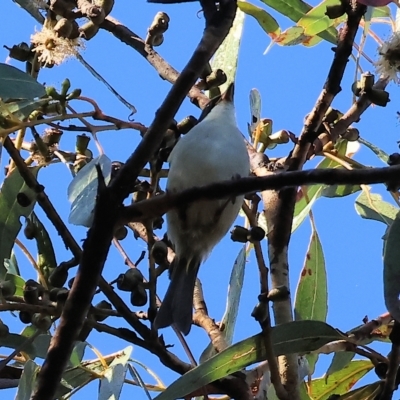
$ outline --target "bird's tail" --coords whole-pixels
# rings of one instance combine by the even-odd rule
[[[193,296],[196,278],[200,264],[197,259],[189,262],[184,258],[180,259],[175,259],[170,284],[161,306],[154,321],[154,325],[156,329],[167,327],[173,324],[185,335],[189,333],[191,328],[193,313]]]

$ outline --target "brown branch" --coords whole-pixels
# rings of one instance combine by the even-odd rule
[[[389,357],[389,361],[388,368],[385,379],[382,392],[378,400],[391,400],[393,396],[393,393],[396,389],[398,385],[397,381],[397,375],[399,367],[400,359],[400,323],[395,321],[393,329],[390,335],[390,340],[392,341],[392,345],[391,352]]]
[[[133,204],[122,209],[119,218],[119,223],[125,223],[135,221],[141,221],[147,218],[153,218],[163,214],[172,208],[180,206],[201,199],[215,200],[235,195],[235,196],[258,191],[274,190],[287,187],[295,187],[305,185],[321,184],[328,185],[346,185],[367,184],[388,183],[395,186],[400,179],[400,166],[390,166],[392,167],[356,169],[355,170],[335,169],[314,169],[310,170],[286,172],[260,177],[253,177],[243,178],[216,183],[202,187],[193,187],[182,192],[173,194],[167,193]]]
[[[282,400],[289,400],[288,394],[281,382],[277,360],[273,347],[272,338],[272,331],[269,304],[268,300],[265,304],[259,304],[258,307],[266,307],[266,316],[262,319],[256,318],[258,321],[262,330],[266,354],[266,359],[268,363],[271,382],[274,386],[277,397]],[[259,269],[260,281],[260,293],[265,293],[266,295],[269,291],[268,286],[268,268],[265,262],[260,241],[253,244],[255,252],[257,264]],[[258,227],[256,216],[258,201],[254,204],[253,204],[251,209],[244,203],[242,207],[250,223],[251,227]]]
[[[151,156],[158,148],[162,140],[163,135],[187,94],[192,87],[203,70],[206,64],[218,48],[229,31],[233,21],[237,7],[235,0],[220,2],[219,9],[211,20],[206,21],[206,27],[201,41],[187,65],[177,79],[157,113],[155,119],[149,128],[143,139],[108,188],[103,183],[100,167],[98,168],[99,180],[98,196],[94,212],[94,219],[84,244],[80,265],[61,317],[60,323],[51,342],[46,359],[38,376],[38,385],[32,400],[52,400],[72,350],[74,341],[78,336],[84,322],[101,275],[113,236],[113,230],[118,213],[123,201],[129,194],[131,182],[135,180]],[[142,330],[149,329],[143,325]],[[140,321],[136,323],[142,325]]]
[[[116,19],[110,16],[107,16],[104,22],[99,27],[113,34],[117,38],[135,50],[153,66],[160,76],[163,79],[173,84],[176,82],[179,76],[179,72],[176,70],[157,53],[152,47],[145,44],[145,41]],[[198,105],[202,110],[210,99],[195,86],[191,86],[193,87],[188,91],[187,95],[195,105]]]
[[[193,299],[194,312],[193,319],[194,323],[204,329],[208,335],[212,345],[217,353],[221,352],[228,347],[224,335],[221,331],[217,323],[209,316],[203,293],[201,281],[196,278],[196,282]]]
[[[343,134],[346,130],[351,124],[359,121],[362,114],[372,103],[369,100],[367,94],[362,94],[358,99],[342,117],[335,123],[334,127],[330,131],[331,138],[334,143],[342,133]],[[373,87],[375,89],[384,89],[388,83],[388,78],[382,78],[377,81]]]
[[[355,36],[361,19],[366,10],[365,6],[357,3],[349,2],[347,8],[348,19],[339,33],[338,45],[335,51],[335,55],[323,89],[313,109],[308,116],[298,141],[291,155],[287,161],[289,170],[293,171],[302,169],[311,145],[316,139],[318,135],[318,129],[333,99],[341,89],[340,85],[352,48]],[[270,263],[272,289],[282,286],[290,287],[289,273],[288,249],[290,238],[297,189],[294,187],[282,189],[278,191],[266,191],[262,192],[264,207],[264,212],[269,230],[268,235],[268,252]],[[293,400],[299,400],[298,383],[298,374],[297,355],[279,357],[281,380]],[[274,302],[273,309],[276,325],[293,320],[291,298],[286,301]],[[268,176],[268,171],[261,167],[256,175]],[[278,178],[282,175],[278,173]]]

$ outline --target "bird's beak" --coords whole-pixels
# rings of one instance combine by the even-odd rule
[[[234,82],[230,83],[226,91],[222,94],[221,99],[222,101],[233,102],[234,94]]]

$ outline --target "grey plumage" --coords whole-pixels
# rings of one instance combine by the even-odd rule
[[[164,300],[154,322],[155,328],[162,328],[175,324],[185,335],[189,333],[192,321],[193,292],[199,266],[207,257],[217,243],[224,237],[237,216],[243,201],[243,196],[218,200],[201,200],[180,209],[172,209],[167,214],[168,236],[175,248],[176,257],[171,275],[171,282]],[[170,166],[166,191],[179,192],[194,186],[205,186],[212,183],[247,176],[249,172],[249,159],[243,137],[236,124],[235,111],[232,101],[233,87],[231,87],[209,114],[176,144],[169,158]]]

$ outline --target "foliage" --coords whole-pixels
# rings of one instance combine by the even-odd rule
[[[299,378],[302,388],[294,388],[295,398],[314,399],[386,399],[381,394],[394,389],[399,382],[390,359],[398,354],[398,341],[399,303],[400,245],[399,183],[381,178],[395,204],[391,204],[364,182],[335,180],[336,172],[357,170],[370,171],[370,167],[355,158],[354,144],[371,150],[377,161],[394,166],[400,164],[400,154],[389,154],[361,137],[342,112],[331,108],[324,110],[317,125],[311,120],[320,112],[317,106],[306,118],[303,131],[299,136],[285,130],[274,132],[272,118],[262,118],[260,90],[253,89],[250,94],[251,119],[246,139],[251,157],[263,160],[251,172],[263,178],[280,173],[284,169],[302,169],[286,165],[285,144],[293,144],[294,155],[303,142],[310,146],[298,159],[318,160],[313,172],[331,171],[333,178],[328,182],[317,177],[297,189],[288,221],[279,220],[288,237],[308,219],[311,223],[311,234],[293,301],[293,318],[271,326],[270,309],[276,312],[275,321],[279,320],[279,304],[291,304],[287,285],[278,285],[273,275],[279,257],[272,236],[277,227],[268,207],[259,207],[271,189],[248,194],[241,215],[244,240],[231,272],[225,312],[221,322],[217,324],[205,307],[195,307],[194,321],[209,334],[210,342],[199,358],[200,364],[193,368],[180,359],[150,327],[160,301],[156,292],[156,279],[170,267],[175,253],[167,240],[158,238],[153,232],[163,226],[162,211],[151,209],[151,201],[164,196],[166,208],[171,207],[163,189],[168,170],[163,167],[180,135],[188,131],[186,121],[172,123],[156,152],[147,157],[148,166],[125,188],[132,196],[133,206],[108,211],[111,217],[123,215],[122,209],[133,210],[134,222],[124,221],[106,232],[130,268],[109,284],[97,275],[95,280],[107,299],[91,305],[56,389],[56,398],[67,399],[94,380],[99,382],[98,399],[119,399],[124,384],[136,385],[150,399],[149,391],[160,392],[156,398],[164,400],[208,394],[229,393],[230,380],[243,383],[258,398],[282,398],[282,390],[276,382],[276,356],[292,356],[292,368]],[[137,111],[79,55],[83,39],[88,43],[103,29],[112,31],[152,63],[161,75],[173,70],[153,48],[162,43],[169,19],[162,13],[158,13],[145,40],[130,34],[137,42],[132,43],[124,35],[127,31],[110,28],[113,2],[102,1],[100,6],[81,1],[78,10],[58,1],[15,1],[44,27],[31,38],[31,46],[22,43],[9,49],[11,58],[25,63],[27,72],[6,64],[0,64],[0,143],[10,156],[0,192],[0,287],[1,311],[15,314],[26,327],[19,333],[11,331],[4,318],[0,319],[0,346],[11,351],[0,364],[0,381],[12,373],[18,380],[16,399],[30,399],[38,388],[44,358],[48,363],[50,342],[68,320],[68,306],[76,294],[74,269],[84,259],[86,248],[82,250],[40,183],[43,169],[62,162],[71,174],[71,182],[68,187],[54,179],[54,185],[66,190],[71,209],[67,223],[101,231],[95,220],[96,199],[116,196],[112,186],[124,164],[111,161],[97,136],[101,131],[131,129],[139,131],[144,138],[148,128],[140,123],[106,115],[94,99],[89,98],[78,88],[73,88],[73,75],[58,87],[39,84],[41,69],[55,67],[74,56],[133,113]],[[383,291],[388,313],[345,333],[328,325],[328,284],[323,242],[319,235],[312,209],[323,196],[332,202],[355,195],[354,207],[361,218],[383,223]],[[271,45],[312,47],[324,41],[337,45],[340,29],[356,13],[346,1],[325,0],[314,7],[301,0],[264,0],[256,4],[238,0],[238,10],[231,30],[195,88],[198,97],[189,94],[196,104],[220,94],[236,76],[244,22],[248,15],[254,18],[271,40]],[[260,274],[259,302],[251,315],[259,324],[259,333],[235,343],[234,336],[247,260],[254,253]],[[389,100],[385,87],[396,68],[375,82],[371,74],[358,74],[353,86],[354,106],[349,112],[355,121],[370,104],[385,106]],[[363,52],[363,41],[367,35],[383,43],[370,28],[371,23],[390,24],[394,28],[392,9],[383,2],[368,10],[360,24],[364,28],[360,44],[350,41],[357,49],[356,66],[370,58]],[[167,387],[145,363],[132,359],[133,344],[159,357],[162,364],[183,375]],[[145,276],[145,268],[137,268],[144,256],[133,264],[121,244],[127,235],[127,227],[147,243],[149,274]],[[93,329],[132,344],[118,352],[104,356],[90,344]],[[320,353],[335,355],[324,377],[313,377]],[[77,132],[75,149],[65,149],[60,143],[64,131]],[[392,354],[386,357],[371,347],[379,341],[392,342]],[[71,254],[68,259],[56,250],[54,228]],[[380,381],[360,387],[359,381],[374,368]],[[130,328],[117,327],[105,320],[114,317],[124,319]],[[20,268],[21,251],[31,266],[30,272]],[[200,286],[195,296],[195,304],[205,303]],[[281,26],[282,16],[296,24],[286,29]],[[87,348],[97,354],[95,359],[83,360]],[[216,83],[210,77],[219,70],[224,79]],[[117,296],[129,291],[131,305]],[[91,111],[75,112],[75,105],[91,107]],[[95,157],[90,149],[91,140],[100,155]],[[264,259],[262,247],[268,248],[269,262]],[[144,380],[143,371],[152,377],[154,384]],[[388,60],[380,60],[380,65],[394,67]],[[135,310],[148,304],[147,313]],[[268,159],[273,149],[279,157]],[[27,133],[32,133],[33,142],[26,140]],[[26,243],[34,239],[34,251]],[[176,330],[177,337],[185,344],[183,336]],[[174,82],[178,76],[173,74],[167,78]],[[337,93],[329,93],[331,102]],[[280,193],[288,193],[282,184]],[[70,119],[70,125],[59,125]],[[33,270],[37,278],[30,279]],[[192,356],[186,343],[187,355]]]

